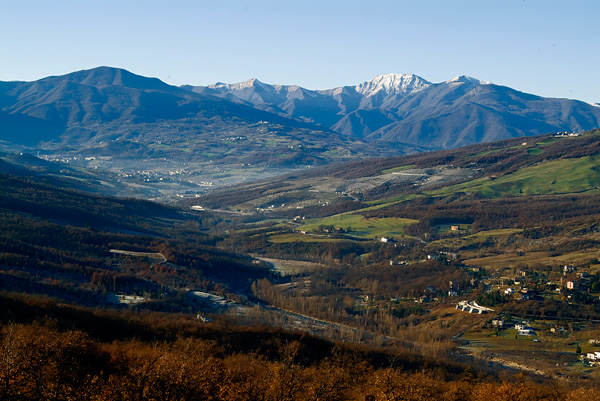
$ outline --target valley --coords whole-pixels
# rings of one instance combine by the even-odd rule
[[[599,1],[235,1],[48,1],[0,0],[0,201],[0,401],[600,401],[600,42],[598,38]]]
[[[138,347],[160,338],[161,356],[174,355],[173,339],[182,335],[200,348],[215,340],[229,351],[209,351],[220,363],[234,363],[232,353],[252,338],[256,349],[240,351],[252,363],[267,357],[272,370],[291,365],[303,374],[324,367],[323,355],[306,352],[302,358],[316,358],[316,365],[299,361],[286,366],[288,347],[320,341],[370,365],[360,391],[367,394],[384,372],[394,372],[397,359],[411,379],[427,365],[426,377],[444,372],[446,379],[438,386],[452,386],[467,376],[468,388],[510,382],[520,372],[532,377],[524,386],[529,389],[563,383],[565,395],[579,384],[596,385],[600,376],[594,357],[600,332],[600,201],[599,178],[600,131],[594,130],[577,135],[550,134],[384,158],[367,158],[367,148],[355,142],[364,159],[343,150],[335,152],[269,136],[274,124],[246,125],[256,135],[215,136],[214,142],[126,143],[120,156],[98,153],[65,156],[41,150],[38,157],[26,152],[1,156],[0,225],[0,296],[9,307],[1,319],[6,330],[34,330],[32,325],[41,325],[58,339],[77,329],[110,355],[107,337],[120,344],[144,337]],[[272,148],[261,166],[243,165],[243,175],[232,168],[242,157],[259,157],[254,148],[243,148],[250,139]],[[123,329],[106,333],[82,316],[93,313]],[[125,149],[147,152],[152,146],[163,158],[127,159]],[[303,156],[267,169],[274,158],[285,158],[283,149]],[[474,314],[456,306],[466,302],[476,306]],[[374,361],[361,352],[382,354]],[[211,152],[189,156],[204,146]],[[21,309],[29,311],[18,318],[13,312]],[[138,366],[130,354],[127,364]]]
[[[544,98],[476,79],[462,76],[439,83],[432,83],[413,74],[386,74],[356,85],[315,91],[292,85],[270,85],[254,79],[237,84],[217,84],[204,87],[185,85],[178,87],[119,68],[99,67],[29,82],[0,82],[2,101],[0,105],[0,150],[6,154],[21,153],[36,155],[47,161],[61,161],[72,166],[114,173],[115,180],[105,190],[121,196],[140,196],[165,202],[208,192],[215,188],[272,178],[286,173],[375,157],[391,157],[442,149],[450,149],[477,143],[556,132],[575,134],[598,127],[600,119],[600,107],[575,100]],[[453,171],[448,163],[443,174],[424,171],[400,172],[393,182],[407,179],[406,174],[424,174],[418,184],[433,185],[438,178],[445,180],[468,171]],[[345,185],[369,186],[375,183],[362,181]]]
[[[380,161],[378,167],[333,169],[297,174],[274,183],[263,182],[241,186],[235,192],[217,190],[194,201],[208,206],[213,202],[228,203],[231,210],[245,211],[247,220],[265,219],[264,223],[252,222],[252,227],[230,231],[231,240],[225,239],[225,247],[262,253],[270,258],[285,259],[286,286],[260,281],[253,292],[279,307],[373,331],[381,336],[400,339],[423,352],[450,347],[453,342],[469,344],[465,349],[477,359],[536,373],[543,364],[543,375],[553,377],[590,375],[596,378],[598,373],[582,356],[596,348],[586,343],[597,337],[600,271],[600,235],[596,227],[597,170],[598,132],[576,137],[540,136],[530,145],[517,140],[454,151],[445,151],[435,158],[425,154]],[[512,329],[493,328],[492,321],[498,316],[535,326],[535,337],[520,336]],[[467,296],[494,310],[476,317],[451,307]],[[438,314],[449,306],[444,315],[451,320],[469,319],[472,324],[453,331],[451,322]],[[302,263],[317,262],[326,266],[302,268]],[[595,149],[587,157],[583,148]],[[293,259],[304,261],[294,268]],[[536,354],[535,360],[527,357],[530,351]],[[536,351],[528,350],[533,339]],[[278,260],[262,259],[279,265]],[[503,163],[510,169],[501,171]]]

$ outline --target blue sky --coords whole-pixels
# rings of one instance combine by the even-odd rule
[[[396,1],[232,0],[198,1],[184,0],[37,0],[0,0],[0,80],[33,80],[103,65],[124,68],[140,75],[157,77],[171,84],[205,85],[219,81],[231,83],[253,78],[272,84],[297,84],[310,89],[322,89],[357,84],[384,73],[414,73],[432,82],[441,82],[458,75],[467,75],[547,97],[565,97],[600,103],[600,0],[430,0]]]

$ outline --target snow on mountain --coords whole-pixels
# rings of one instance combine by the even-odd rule
[[[431,86],[431,83],[414,74],[387,74],[383,75],[379,75],[371,80],[358,85],[355,88],[356,91],[366,97],[382,92],[389,94],[405,94],[422,90]]]
[[[448,83],[453,83],[457,82],[462,83],[470,83],[480,85],[489,85],[492,83],[491,82],[483,80],[479,80],[479,79],[463,75],[461,76],[457,76],[445,82]]]
[[[363,83],[322,90],[311,90],[296,86],[274,85],[265,84],[255,79],[232,85],[216,84],[211,87],[193,87],[192,91],[215,95],[286,117],[318,125],[342,134],[370,140],[396,141],[415,144],[434,144],[439,148],[460,146],[472,143],[551,132],[588,130],[600,126],[600,112],[597,105],[584,106],[584,103],[565,99],[546,99],[472,77],[462,75],[440,83],[432,83],[414,74],[383,74]]]
[[[244,100],[249,100],[241,94],[250,89],[258,89],[266,93],[282,95],[300,91],[307,95],[314,97],[319,95],[332,96],[338,95],[349,90],[363,98],[375,96],[400,95],[404,95],[431,87],[431,83],[416,75],[412,74],[385,74],[377,76],[371,80],[352,87],[345,86],[331,89],[319,90],[311,90],[300,87],[296,85],[272,85],[264,83],[255,78],[250,79],[239,83],[227,84],[219,82],[214,84],[208,85],[206,88],[222,93],[229,92],[238,95]],[[195,91],[202,92],[201,88]]]

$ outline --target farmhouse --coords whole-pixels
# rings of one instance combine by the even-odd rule
[[[587,359],[592,360],[600,360],[600,351],[596,351],[594,352],[590,352],[586,354]]]
[[[518,335],[531,336],[536,336],[536,335],[535,331],[531,328],[524,328],[520,330],[518,330]]]
[[[522,322],[514,325],[518,335],[531,336],[535,336],[537,335],[534,330],[534,329],[528,326],[527,327],[527,322],[524,321]]]

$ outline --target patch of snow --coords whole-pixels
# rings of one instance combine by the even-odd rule
[[[479,79],[463,75],[461,76],[457,76],[445,82],[448,83],[458,82],[467,83],[472,83],[482,85],[489,85],[492,83],[491,82],[483,80],[479,80]]]

